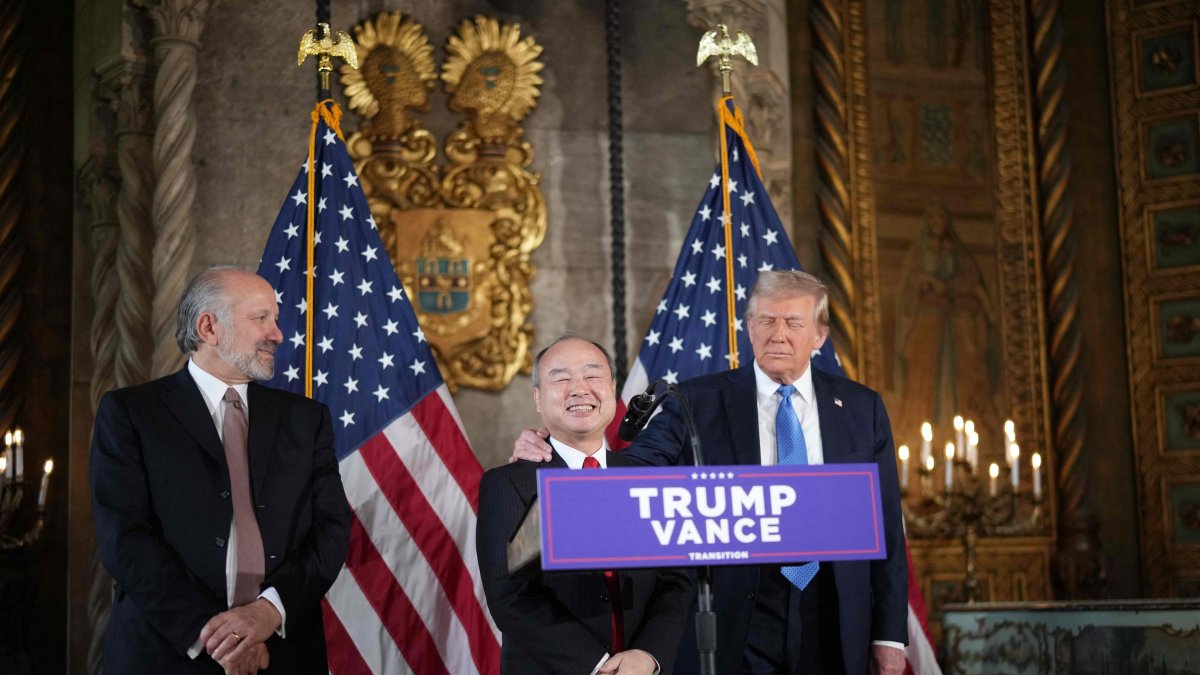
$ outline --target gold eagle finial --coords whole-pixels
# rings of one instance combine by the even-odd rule
[[[728,27],[724,24],[720,24],[705,33],[700,40],[697,56],[697,66],[701,66],[710,58],[714,56],[718,57],[718,67],[722,75],[723,87],[726,94],[731,93],[730,74],[733,69],[732,56],[741,56],[753,65],[758,66],[758,59],[755,46],[748,34],[742,31],[736,31],[736,39],[730,37]]]
[[[337,31],[335,36],[327,23],[321,22],[316,29],[309,30],[301,37],[297,65],[302,65],[309,54],[318,56],[318,70],[322,90],[329,90],[330,76],[333,70],[332,57],[342,57],[351,68],[358,69],[357,48],[352,40],[345,32]]]

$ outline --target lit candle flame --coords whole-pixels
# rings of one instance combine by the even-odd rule
[[[989,470],[989,474],[992,479],[996,479],[999,474],[999,467],[997,463],[994,462],[990,464]]]
[[[964,428],[964,420],[962,416],[956,415],[953,419],[953,426],[956,431],[962,431]]]
[[[908,445],[901,445],[898,449],[899,458],[904,462],[907,462],[909,459],[910,453]]]
[[[1004,431],[1006,438],[1010,443],[1015,441],[1015,423],[1010,419],[1005,421],[1004,426]]]
[[[13,442],[18,445],[23,445],[24,439],[24,433],[18,426],[13,433]]]
[[[973,420],[966,420],[964,423],[964,430],[969,436],[975,433],[975,424]]]
[[[1042,459],[1039,453],[1034,453],[1031,458],[1032,466],[1035,471],[1041,468]]]
[[[945,456],[948,462],[949,461],[953,460],[955,455],[955,444],[952,442],[947,442],[945,448]]]
[[[924,422],[921,427],[921,432],[922,436],[925,441],[932,441],[932,427],[930,422]]]
[[[926,457],[926,467],[927,471],[932,472],[935,465],[935,461],[932,455]]]
[[[44,473],[48,475],[52,473],[54,468],[54,463],[53,459],[47,459],[44,464]]]

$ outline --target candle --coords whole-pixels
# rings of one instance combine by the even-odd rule
[[[7,451],[2,455],[0,455],[0,490],[2,490],[6,483],[6,471],[8,463]]]
[[[1033,495],[1035,499],[1040,499],[1041,487],[1040,469],[1042,460],[1039,453],[1034,453],[1031,458],[1032,473],[1033,481]]]
[[[1004,431],[1007,444],[1011,445],[1012,443],[1016,442],[1015,427],[1013,420],[1009,419],[1004,422]]]
[[[953,470],[955,454],[955,444],[952,442],[947,442],[945,448],[945,465],[946,469],[945,474],[945,487],[948,492],[952,486],[953,476]]]
[[[1011,480],[1013,490],[1015,493],[1019,485],[1019,460],[1020,452],[1018,443],[1012,443],[1010,446],[1010,458]]]
[[[953,419],[953,424],[955,431],[955,442],[959,459],[960,457],[961,459],[966,450],[964,434],[964,420],[962,416],[956,415]]]
[[[978,470],[978,447],[979,435],[972,429],[967,431],[968,443],[968,450],[967,457],[968,461],[971,465],[971,469],[973,473]]]
[[[909,449],[907,445],[901,445],[898,450],[898,453],[901,461],[900,484],[902,488],[907,489],[908,485],[908,479]]]
[[[4,453],[6,460],[6,476],[10,481],[13,477],[13,473],[15,466],[12,456],[12,444],[13,436],[12,431],[5,432],[5,453]]]
[[[47,495],[49,478],[54,468],[54,463],[52,459],[47,459],[44,465],[44,473],[42,477],[37,504],[39,510],[43,510],[45,506]]]
[[[16,479],[19,481],[23,479],[24,469],[23,447],[24,437],[22,430],[18,427],[13,433],[13,440],[15,447],[15,466]]]
[[[922,444],[921,449],[921,462],[927,465],[929,464],[928,460],[932,458],[931,441],[932,443],[932,428],[931,423],[927,421],[921,425]]]
[[[989,493],[991,497],[995,497],[997,493],[997,481],[999,473],[999,466],[994,462],[990,464],[989,471],[989,475],[990,479],[989,484]]]

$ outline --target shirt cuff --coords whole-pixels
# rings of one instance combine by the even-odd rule
[[[596,665],[591,671],[590,675],[596,675],[600,668],[611,656],[609,653],[605,653]]]
[[[203,644],[200,638],[198,637],[192,647],[187,651],[187,655],[189,659],[196,659],[203,650]]]
[[[884,646],[894,648],[903,651],[906,649],[904,644],[899,642],[879,640],[872,641],[872,645]]]
[[[279,626],[275,632],[280,638],[286,638],[285,630],[286,622],[286,613],[281,599],[278,593],[274,587],[268,587],[257,597],[261,599],[265,599],[272,604],[279,613],[281,618]]]

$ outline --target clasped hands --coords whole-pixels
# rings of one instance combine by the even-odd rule
[[[251,603],[230,609],[211,618],[201,631],[200,638],[207,653],[222,666],[228,675],[252,675],[269,666],[269,657],[265,642],[278,628],[282,619],[277,609],[267,600],[261,598]]]
[[[636,649],[631,649],[615,654],[606,660],[597,671],[597,675],[652,675],[658,668],[658,664],[650,654],[642,650]]]

